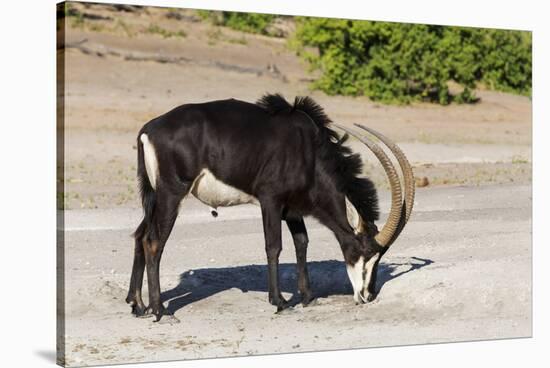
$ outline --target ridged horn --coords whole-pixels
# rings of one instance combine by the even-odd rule
[[[369,139],[360,135],[349,128],[333,123],[335,126],[353,136],[368,147],[376,156],[382,165],[386,173],[390,183],[391,193],[391,209],[387,220],[381,231],[375,236],[376,242],[381,246],[385,247],[390,244],[398,228],[401,216],[402,208],[402,192],[399,177],[391,161],[384,151],[375,143]]]
[[[415,191],[415,183],[414,176],[411,165],[402,150],[392,141],[381,133],[371,128],[358,124],[354,124],[358,127],[366,131],[374,136],[384,143],[391,151],[395,155],[403,173],[405,195],[403,208],[399,226],[393,238],[389,244],[393,243],[403,229],[410,217],[414,203]]]

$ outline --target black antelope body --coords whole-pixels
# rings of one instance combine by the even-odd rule
[[[357,303],[369,302],[376,297],[376,275],[380,259],[401,232],[411,213],[414,197],[414,182],[411,167],[401,150],[384,136],[369,128],[357,124],[387,145],[396,157],[403,172],[403,194],[399,177],[391,161],[380,147],[366,136],[359,135],[350,129],[332,123],[321,107],[308,97],[296,98],[292,105],[279,95],[266,95],[254,104],[233,99],[182,105],[145,124],[138,134],[138,173],[144,216],[135,233],[135,252],[129,291],[126,301],[132,305],[132,312],[138,316],[153,314],[157,320],[169,313],[161,303],[159,277],[160,258],[177,216],[180,203],[190,193],[210,208],[248,203],[258,204],[261,209],[267,257],[269,301],[280,310],[288,306],[279,289],[278,258],[282,248],[281,225],[283,220],[293,236],[297,259],[298,287],[304,306],[312,300],[306,261],[308,238],[303,216],[313,216],[332,231],[341,247]],[[369,179],[360,177],[362,166],[361,158],[346,146],[347,133],[341,138],[330,128],[331,124],[354,136],[372,150],[386,171],[391,187],[391,209],[386,223],[380,232],[374,223],[379,215],[376,189]],[[145,267],[148,273],[149,307],[145,305],[140,295]]]

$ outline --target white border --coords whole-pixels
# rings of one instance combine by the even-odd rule
[[[55,347],[55,69],[55,1],[51,0],[3,2],[0,25],[1,44],[2,100],[0,154],[1,210],[2,215],[0,254],[3,290],[0,307],[4,313],[0,327],[3,339],[1,359],[3,367],[29,367],[52,366]],[[220,359],[155,364],[164,367],[211,367],[304,366],[365,365],[441,367],[486,366],[540,366],[539,361],[548,361],[546,350],[549,345],[549,306],[546,280],[550,280],[547,262],[550,258],[548,226],[544,209],[550,204],[547,165],[543,160],[549,156],[546,141],[549,137],[550,74],[548,12],[543,1],[502,1],[490,0],[432,1],[394,0],[364,2],[348,0],[329,1],[263,0],[239,0],[223,1],[201,0],[138,0],[117,2],[131,4],[267,12],[453,25],[461,25],[534,30],[534,236],[534,338],[530,339],[372,349],[338,352],[294,354],[257,357]]]

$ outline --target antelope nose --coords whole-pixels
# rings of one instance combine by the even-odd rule
[[[367,303],[367,298],[364,297],[363,291],[359,291],[361,292],[358,292],[358,298],[356,298],[357,302],[356,304],[363,304]]]

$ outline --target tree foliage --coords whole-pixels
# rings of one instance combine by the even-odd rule
[[[452,101],[467,102],[475,100],[473,89],[481,83],[492,89],[525,94],[531,94],[531,36],[530,32],[410,24],[319,18],[297,18],[297,27],[293,42],[299,52],[310,64],[312,69],[321,71],[313,86],[329,94],[356,95],[365,95],[374,100],[405,103],[417,100],[426,100],[447,104]],[[461,91],[453,96],[448,89],[450,80],[461,86]]]

